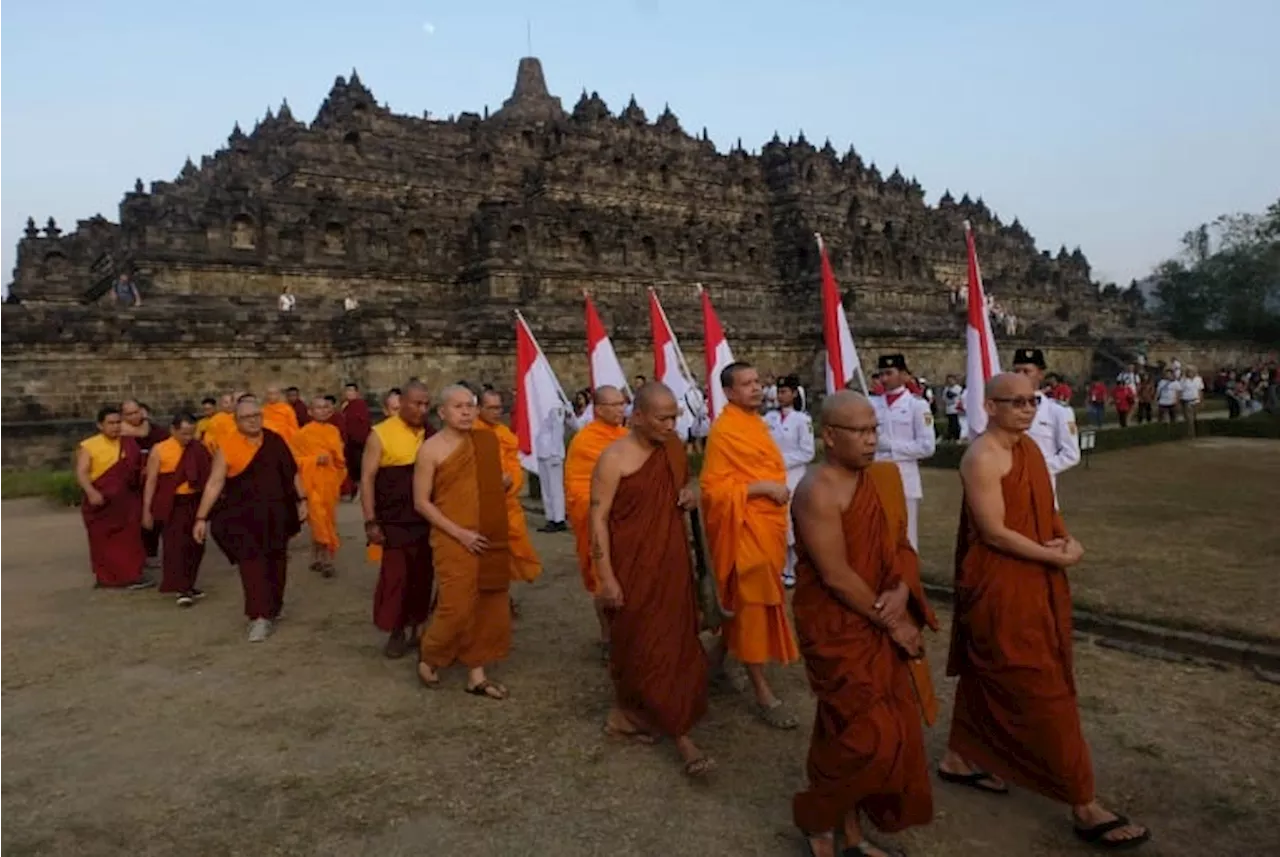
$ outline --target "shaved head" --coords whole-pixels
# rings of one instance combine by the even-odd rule
[[[820,414],[823,441],[826,451],[826,459],[830,464],[849,470],[863,470],[874,462],[878,436],[878,419],[874,408],[867,397],[857,391],[843,390],[827,396],[823,401]]]
[[[471,431],[477,412],[477,402],[475,394],[470,388],[462,384],[454,384],[446,387],[440,393],[437,410],[441,420],[448,429],[461,432]]]
[[[655,407],[664,406],[668,403],[675,404],[676,400],[671,390],[665,385],[659,382],[644,383],[636,392],[633,404],[634,411],[651,412]]]
[[[617,387],[609,385],[602,385],[593,392],[593,412],[594,418],[610,426],[621,426],[625,417],[626,400],[623,394]]]
[[[430,398],[427,386],[417,379],[412,379],[401,388],[395,413],[407,424],[415,428],[421,426],[425,422]]]
[[[268,403],[275,403],[280,401],[283,397],[282,389],[281,385],[274,383],[269,385],[265,389],[265,398]]]
[[[329,398],[323,395],[317,395],[312,398],[309,408],[309,412],[313,420],[317,422],[328,422],[333,413],[334,405]]]
[[[1024,374],[1002,373],[991,378],[984,387],[984,408],[989,418],[988,430],[994,427],[1004,432],[1016,434],[1027,431],[1033,422],[1040,402],[1033,379]]]
[[[620,389],[615,386],[609,385],[603,385],[596,388],[593,393],[593,402],[595,405],[619,403],[624,403],[625,398]]]
[[[1035,391],[1035,387],[1031,379],[1020,373],[1002,373],[994,376],[986,383],[984,390],[984,398],[989,399],[1021,395],[1032,395]]]
[[[859,392],[850,390],[840,390],[824,398],[821,408],[820,415],[823,423],[846,416],[868,412],[874,414],[874,409],[868,398]]]
[[[650,382],[642,385],[635,393],[631,425],[633,435],[642,441],[653,446],[661,446],[675,436],[675,426],[679,413],[678,404],[674,395],[669,388],[659,382]]]

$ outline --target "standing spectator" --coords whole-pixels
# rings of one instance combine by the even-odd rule
[[[958,441],[961,436],[961,428],[960,417],[962,404],[963,388],[958,382],[957,376],[948,374],[943,392],[944,411],[946,416],[947,428],[947,440]]]
[[[113,289],[114,301],[122,307],[141,307],[140,295],[129,273],[121,273]]]
[[[1134,386],[1127,383],[1117,383],[1112,392],[1113,401],[1121,428],[1127,428],[1129,416],[1136,402],[1136,394]]]
[[[1171,367],[1165,369],[1162,377],[1156,388],[1156,399],[1159,410],[1159,421],[1163,422],[1167,419],[1171,424],[1176,422],[1176,411],[1179,399],[1179,384],[1174,375],[1174,371]]]
[[[1136,395],[1139,383],[1139,375],[1136,365],[1131,363],[1117,376],[1116,383],[1122,385],[1129,386]]]
[[[1055,374],[1051,377],[1050,384],[1050,396],[1055,399],[1065,404],[1070,404],[1073,394],[1072,388],[1064,378]]]
[[[1188,364],[1183,371],[1183,376],[1179,385],[1179,394],[1183,416],[1188,425],[1188,436],[1194,438],[1196,434],[1196,417],[1198,409],[1203,399],[1204,385],[1203,379],[1199,377],[1196,367]]]
[[[293,312],[296,306],[296,297],[290,292],[290,287],[286,285],[283,288],[281,293],[278,298],[278,308],[281,313],[289,313]]]
[[[1088,414],[1091,422],[1095,428],[1100,428],[1103,423],[1108,395],[1106,385],[1098,376],[1094,376],[1089,387],[1088,400]]]
[[[1229,419],[1236,419],[1240,417],[1243,410],[1248,409],[1251,398],[1245,381],[1240,380],[1233,383],[1226,393],[1226,398]]]
[[[1140,380],[1137,395],[1137,420],[1138,424],[1150,423],[1153,418],[1153,407],[1156,397],[1156,385],[1150,373],[1143,373]]]

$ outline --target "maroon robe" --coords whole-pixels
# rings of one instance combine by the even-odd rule
[[[310,417],[308,405],[300,399],[289,403],[294,411],[299,429],[310,421]]]
[[[92,506],[86,497],[82,502],[81,511],[88,535],[91,563],[98,587],[120,587],[139,582],[143,577],[143,568],[146,558],[141,536],[142,531],[141,454],[135,438],[121,437],[121,459],[91,483],[103,495],[105,502],[100,506]]]
[[[169,438],[170,432],[149,419],[149,431],[147,435],[135,439],[141,454],[141,465],[143,473],[145,473],[146,462],[152,448],[157,444]],[[161,534],[161,528],[157,520],[157,524],[150,529],[141,529],[143,545],[148,559],[157,558]]]
[[[391,467],[380,467],[375,477],[374,492],[375,517],[384,536],[381,564],[374,599],[373,617],[376,627],[388,633],[422,624],[429,616],[434,580],[434,570],[430,540],[430,524],[414,509],[413,496],[414,464]],[[424,426],[424,441],[434,433],[430,426]]]
[[[372,428],[372,417],[367,403],[362,399],[356,399],[346,403],[339,413],[344,424],[345,452],[350,488],[348,492],[345,488],[343,493],[353,497],[358,493],[361,477],[364,448]]]
[[[286,442],[275,432],[264,429],[262,443],[249,465],[238,476],[228,477],[210,522],[210,528],[214,539],[229,561],[239,567],[245,595],[245,614],[250,619],[276,619],[282,607],[286,576],[289,540],[300,532],[301,526],[297,510],[299,499],[295,485],[296,463]]]
[[[185,446],[177,467],[173,472],[159,474],[151,506],[152,517],[163,536],[162,563],[162,577],[159,592],[187,592],[195,588],[196,579],[206,546],[195,541],[192,534],[201,495],[211,469],[212,456],[202,443],[193,440]],[[193,489],[190,494],[176,494],[177,488],[185,482]]]

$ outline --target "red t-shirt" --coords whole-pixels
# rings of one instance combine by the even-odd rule
[[[1090,386],[1089,400],[1091,404],[1105,404],[1107,397],[1107,390],[1104,382],[1096,382]]]
[[[1132,387],[1126,384],[1116,386],[1113,390],[1112,395],[1116,410],[1120,412],[1126,412],[1132,409],[1136,397]]]
[[[1061,382],[1054,386],[1051,394],[1054,399],[1064,402],[1069,402],[1072,395],[1072,391],[1070,386],[1064,382]]]

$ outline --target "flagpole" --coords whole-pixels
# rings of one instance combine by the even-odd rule
[[[515,314],[520,323],[524,326],[526,332],[535,346],[537,350],[538,355],[550,365],[550,363],[533,333],[530,327],[520,311],[516,309]],[[566,395],[554,371],[551,374],[556,384],[558,394],[563,404],[572,407],[571,401]]]
[[[670,337],[680,364],[680,368],[686,379],[692,383],[694,377],[688,366],[673,329],[662,305],[656,294],[656,290],[651,286],[647,290],[654,296],[655,301],[664,324]]]
[[[869,397],[869,391],[867,386],[865,373],[861,364],[860,355],[854,342],[853,344],[853,354],[857,362],[858,375],[864,396]],[[820,233],[815,231],[814,235],[820,251],[820,256],[825,256],[825,243]],[[837,339],[836,348],[840,348],[838,325],[837,326]],[[844,383],[848,379],[838,379],[840,383]],[[839,300],[839,292],[834,296]],[[852,332],[850,329],[851,341],[852,339]],[[829,258],[826,264],[830,265]],[[846,324],[848,323],[846,315]],[[825,283],[823,287],[825,290]]]

